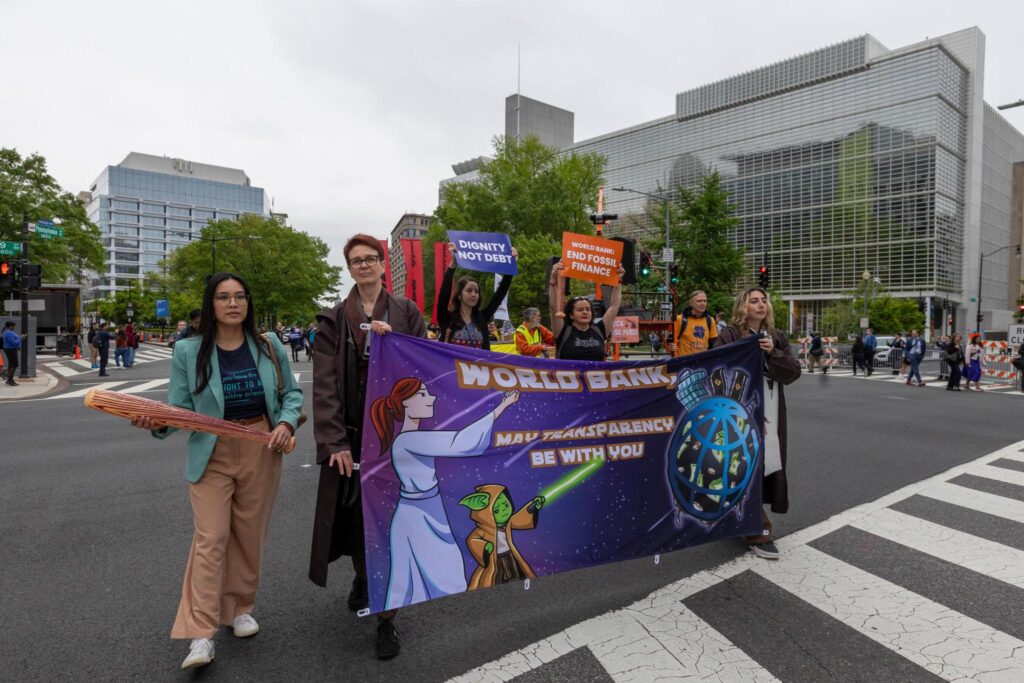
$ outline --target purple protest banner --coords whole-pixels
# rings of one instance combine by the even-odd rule
[[[518,271],[516,260],[512,255],[512,250],[509,235],[502,233],[455,231],[450,229],[447,233],[449,241],[456,245],[456,262],[459,267],[470,270],[510,275],[516,275]]]
[[[755,535],[761,531],[763,356],[754,338],[700,354],[677,358],[609,363],[561,361],[492,353],[390,333],[373,341],[368,377],[360,469],[371,614],[508,582],[667,552],[733,536]]]

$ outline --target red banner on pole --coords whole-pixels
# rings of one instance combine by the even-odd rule
[[[423,273],[422,244],[419,239],[401,239],[401,246],[404,259],[406,274],[405,297],[414,302],[421,312],[424,313],[425,303]]]
[[[447,248],[447,242],[443,241],[439,241],[434,244],[434,260],[435,280],[434,282],[435,292],[439,292],[445,271],[449,265],[450,253]],[[437,311],[439,305],[447,306],[449,302],[438,302],[436,294],[435,296],[431,321],[433,325],[438,325]]]
[[[384,286],[387,292],[393,293],[392,284],[392,275],[389,254],[389,249],[387,240],[379,240],[383,254],[383,261],[385,270],[384,277]]]

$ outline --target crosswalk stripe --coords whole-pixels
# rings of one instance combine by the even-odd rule
[[[81,397],[93,389],[110,390],[116,387],[127,383],[127,381],[117,381],[113,382],[105,382],[89,386],[85,388],[71,392],[60,394],[53,396],[43,397],[47,400],[73,398]]]
[[[914,663],[947,680],[977,679],[997,674],[1005,680],[1024,680],[1024,659],[1015,656],[1015,649],[1024,648],[1024,642],[894,584],[807,546],[790,549],[779,562],[763,562],[752,567],[753,571],[864,635],[889,648]]]
[[[92,369],[92,365],[89,361],[82,359],[77,359],[70,361],[81,367],[88,369]]]
[[[944,482],[920,491],[919,495],[950,503],[1020,523],[1024,523],[1024,502]]]
[[[79,371],[67,367],[62,365],[56,364],[52,364],[48,366],[48,367],[63,376],[71,376],[78,375]]]
[[[146,382],[142,384],[121,390],[121,393],[132,394],[145,392],[162,386],[168,384],[169,380],[168,378],[163,378]]]
[[[300,372],[293,372],[293,375],[296,382],[298,382],[300,378]]]
[[[886,508],[851,523],[853,527],[982,574],[1024,589],[1024,551],[1013,548]]]
[[[970,471],[970,473],[982,477],[1012,484],[1019,486],[1024,486],[1024,472],[986,465],[977,468]]]

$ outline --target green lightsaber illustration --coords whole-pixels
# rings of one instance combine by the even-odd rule
[[[576,468],[571,471],[539,493],[537,497],[543,498],[546,506],[580,484],[594,474],[605,462],[604,458],[598,458]],[[532,503],[528,508],[533,513]]]

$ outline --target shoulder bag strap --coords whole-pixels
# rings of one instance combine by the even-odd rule
[[[278,359],[267,334],[263,334],[260,338],[266,346],[268,354],[274,365],[277,383],[276,387],[279,401],[282,401],[284,392],[284,386],[282,372]]]

